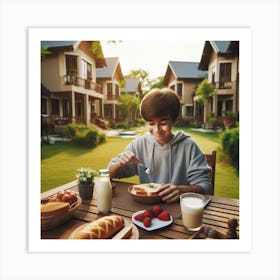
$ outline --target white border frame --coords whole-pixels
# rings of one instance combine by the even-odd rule
[[[188,252],[250,252],[252,248],[252,147],[252,131],[252,33],[250,28],[199,28],[177,27],[109,28],[91,27],[93,28],[28,28],[28,103],[29,108],[28,125],[28,183],[29,187],[28,198],[29,202],[28,209],[28,252],[90,252],[94,253],[107,252],[173,252],[177,253]],[[40,44],[41,40],[131,40],[160,41],[160,38],[165,38],[168,32],[168,40],[177,40],[183,33],[186,38],[193,38],[188,41],[209,40],[240,40],[240,93],[247,93],[240,96],[240,240],[213,240],[209,241],[201,240],[136,240],[132,241],[92,240],[88,241],[80,240],[41,240],[40,235],[40,126]]]

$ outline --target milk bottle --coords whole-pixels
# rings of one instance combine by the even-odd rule
[[[97,209],[98,208],[98,213],[104,214],[108,213],[111,211],[112,203],[112,188],[109,175],[109,170],[107,169],[102,169],[100,170],[99,171],[99,177],[97,178],[96,187]]]

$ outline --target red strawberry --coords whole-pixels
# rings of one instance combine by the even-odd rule
[[[158,218],[159,220],[168,221],[170,220],[170,215],[168,211],[165,210],[161,212],[158,216]]]
[[[145,227],[150,227],[151,225],[151,221],[152,221],[151,217],[145,217],[143,221]]]
[[[135,220],[139,221],[143,221],[144,217],[143,213],[140,213],[134,216]]]
[[[152,214],[151,211],[147,210],[146,209],[143,213],[143,214],[145,217],[149,217],[152,218]]]
[[[158,205],[156,205],[152,207],[152,212],[155,217],[158,217],[159,213],[162,212],[162,208]]]

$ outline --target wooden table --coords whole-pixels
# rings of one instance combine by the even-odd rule
[[[224,234],[228,231],[227,221],[231,218],[236,218],[239,222],[239,200],[214,196],[209,196],[211,200],[210,204],[205,209],[203,217],[203,225],[208,226]],[[78,227],[88,222],[90,222],[99,218],[96,201],[94,196],[92,200],[83,200],[80,206],[76,209],[72,218],[65,223],[55,228],[41,233],[41,239],[68,239],[72,232]],[[138,227],[140,239],[191,239],[195,236],[183,226],[181,215],[176,215],[172,224],[164,228],[149,232]],[[128,187],[132,184],[119,181],[113,181],[116,187],[116,195],[113,199],[112,204],[112,214],[117,214],[130,221],[133,213],[138,210],[131,208],[132,199],[127,192]],[[77,183],[74,181],[67,184],[41,194],[41,199],[45,199],[61,190],[66,190],[68,189],[77,191]],[[118,194],[119,196],[122,190],[122,196],[128,195],[125,203],[121,205],[117,202]],[[148,209],[150,205],[141,205],[140,209]],[[179,202],[173,205],[173,207],[178,208],[179,206]],[[165,203],[161,205],[164,208],[169,206]]]

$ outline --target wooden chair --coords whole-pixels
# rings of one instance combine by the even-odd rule
[[[207,163],[212,169],[211,173],[210,174],[210,179],[212,183],[212,192],[209,194],[214,195],[215,177],[216,161],[216,152],[215,150],[210,154],[205,154],[207,162]]]

